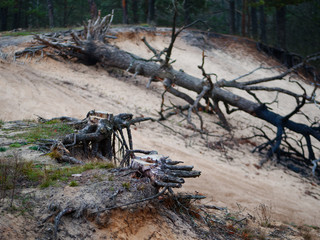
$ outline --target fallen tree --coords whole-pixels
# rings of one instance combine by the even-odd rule
[[[197,132],[204,133],[202,119],[198,112],[200,108],[216,112],[226,129],[230,130],[230,126],[218,104],[223,103],[228,114],[238,110],[243,111],[254,117],[265,121],[277,128],[276,136],[268,139],[266,144],[257,148],[259,151],[268,148],[267,159],[275,154],[279,155],[284,152],[297,157],[306,164],[313,167],[313,174],[319,161],[316,157],[315,151],[316,147],[313,142],[320,142],[320,126],[319,121],[314,121],[309,125],[291,120],[293,116],[300,112],[306,104],[320,105],[316,98],[316,93],[320,83],[314,82],[314,90],[310,94],[297,82],[303,92],[299,93],[277,87],[267,87],[260,84],[282,79],[295,72],[309,62],[319,58],[320,54],[315,54],[306,58],[304,61],[277,75],[270,77],[246,81],[239,81],[261,68],[256,69],[252,72],[228,81],[224,79],[214,82],[211,78],[212,74],[207,74],[204,68],[205,55],[203,54],[202,63],[199,67],[202,71],[203,79],[192,76],[181,70],[175,70],[172,65],[171,54],[176,39],[181,32],[192,24],[176,30],[176,10],[174,15],[172,33],[170,45],[162,51],[157,51],[144,39],[145,45],[155,54],[151,59],[145,59],[120,49],[113,45],[108,43],[108,33],[113,17],[113,13],[102,18],[99,17],[85,25],[83,31],[73,32],[68,36],[59,38],[36,35],[35,37],[42,46],[50,47],[50,53],[68,59],[75,59],[89,65],[99,63],[108,66],[125,70],[136,75],[142,75],[150,78],[149,85],[155,81],[161,81],[167,92],[186,101],[188,105],[181,107],[182,110],[188,110],[188,121]],[[296,107],[288,115],[281,115],[270,110],[267,103],[262,102],[256,92],[259,91],[268,91],[288,95],[296,101]],[[289,130],[303,137],[305,143],[298,149],[285,140]],[[254,97],[253,101],[228,91],[228,87],[242,90]],[[192,122],[190,116],[193,112],[197,113],[201,123],[199,128]],[[195,99],[184,92],[178,91],[175,85],[198,94]],[[161,110],[161,118],[164,119],[173,113],[169,113],[166,117]],[[200,102],[204,98],[206,106],[202,106]],[[286,150],[281,148],[282,144],[286,145]],[[236,107],[230,111],[229,106]]]
[[[77,129],[74,133],[63,136],[57,140],[49,139],[40,141],[40,149],[59,162],[65,162],[75,164],[83,164],[88,159],[97,158],[103,161],[113,162],[115,166],[128,167],[136,171],[143,177],[148,177],[151,183],[158,188],[162,187],[173,188],[180,188],[185,181],[183,178],[192,178],[199,177],[202,172],[193,170],[193,166],[179,165],[184,162],[178,161],[173,161],[168,157],[158,154],[155,150],[149,151],[133,149],[133,143],[130,126],[144,121],[153,120],[150,118],[133,118],[133,114],[123,113],[115,115],[104,112],[92,110],[87,115],[85,119],[81,120],[68,117],[61,117],[50,119],[49,120],[39,117],[40,122],[60,121],[73,126]],[[145,154],[140,157],[136,154]],[[123,130],[126,130],[126,137]]]

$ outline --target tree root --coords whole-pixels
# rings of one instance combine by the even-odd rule
[[[69,207],[67,208],[66,208],[59,212],[57,216],[55,217],[54,232],[53,236],[54,240],[58,239],[58,229],[61,219],[63,216],[74,212],[75,210],[73,208]]]

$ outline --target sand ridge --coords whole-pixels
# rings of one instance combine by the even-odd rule
[[[161,154],[168,155],[174,160],[181,160],[188,164],[194,165],[195,169],[203,171],[201,177],[197,179],[188,180],[181,191],[197,191],[206,194],[208,202],[231,208],[237,208],[237,203],[254,213],[256,207],[262,203],[272,206],[272,216],[277,220],[314,225],[320,225],[319,215],[320,211],[320,190],[318,186],[314,186],[311,181],[300,178],[297,174],[275,167],[271,164],[267,164],[264,168],[258,169],[254,167],[260,158],[259,154],[251,154],[252,146],[244,145],[236,146],[232,148],[226,147],[226,154],[218,149],[213,150],[208,148],[205,141],[199,136],[191,137],[193,132],[185,129],[186,122],[177,116],[166,122],[169,126],[190,136],[185,138],[156,123],[148,122],[137,125],[133,132],[134,142],[134,147],[138,149],[156,150]],[[149,79],[141,77],[134,78],[129,74],[122,71],[109,73],[101,66],[85,66],[80,64],[60,62],[47,58],[39,60],[27,60],[21,59],[15,62],[0,61],[0,120],[34,119],[38,115],[47,118],[62,116],[69,116],[81,118],[90,110],[94,109],[107,111],[115,114],[123,112],[129,112],[137,116],[147,116],[156,117],[159,110],[163,88],[160,84],[153,84],[149,90],[145,86]],[[268,58],[260,55],[257,62],[257,56],[248,55],[244,48],[235,44],[231,46],[222,46],[212,41],[212,48],[206,51],[207,56],[205,66],[209,72],[214,72],[221,78],[229,80],[253,70],[262,64],[269,65]],[[183,69],[192,75],[201,77],[201,73],[197,67],[201,62],[202,49],[189,45],[180,37],[173,52],[173,56],[177,61],[174,66],[177,69]],[[235,129],[233,134],[239,137],[242,135],[247,136],[251,134],[251,129],[245,126],[252,124],[262,126],[263,122],[243,113],[236,113],[227,117]],[[151,53],[141,41],[140,35],[131,39],[121,38],[115,41],[116,46],[144,57],[150,57]],[[215,123],[219,120],[214,116],[204,115],[205,125],[213,134],[223,136],[227,134],[225,130]],[[146,36],[148,40],[156,49],[161,49],[169,43],[170,39],[166,34]],[[276,111],[284,115],[295,108],[295,102],[289,98],[283,98]],[[250,79],[268,76],[278,73],[278,70],[262,70],[250,76]],[[172,96],[166,94],[166,104],[170,105],[170,101],[180,104],[184,104],[183,100],[176,99]],[[261,98],[265,101],[273,101],[275,93],[262,93]],[[287,88],[288,84],[287,80],[276,82],[281,87]],[[317,115],[309,105],[308,114],[313,117]],[[293,120],[304,121],[303,116],[296,116]],[[303,83],[306,89],[310,92],[312,87]],[[299,90],[299,86],[294,86],[292,90]],[[209,141],[216,141],[220,138],[214,138]]]

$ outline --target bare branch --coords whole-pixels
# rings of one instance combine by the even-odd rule
[[[320,58],[320,53],[316,53],[308,57],[302,62],[292,67],[286,71],[278,75],[270,77],[259,79],[254,80],[243,83],[245,85],[252,85],[260,83],[274,81],[272,80],[282,79],[289,74],[304,66],[307,62],[314,61]]]

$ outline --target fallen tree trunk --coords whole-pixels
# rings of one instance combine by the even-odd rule
[[[119,68],[137,74],[152,78],[156,77],[160,79],[170,79],[171,83],[195,92],[200,93],[205,85],[205,81],[190,75],[182,71],[178,71],[172,68],[163,69],[161,65],[154,62],[147,61],[135,55],[119,49],[115,46],[98,43],[90,41],[84,47],[83,53],[89,58],[95,59],[107,66]],[[304,124],[292,121],[285,116],[282,116],[269,110],[265,105],[254,102],[228,91],[222,89],[223,85],[216,84],[212,90],[206,95],[209,97],[217,101],[221,101],[237,108],[255,117],[257,117],[270,123],[279,129],[286,128],[297,133],[301,134],[307,138],[312,136],[320,142],[320,133],[319,129],[310,127]],[[316,159],[312,150],[309,153],[311,160]],[[307,100],[311,100],[310,96]]]
[[[291,92],[285,89],[258,86],[258,84],[272,81],[278,79],[282,79],[304,65],[305,62],[311,61],[319,58],[320,54],[312,56],[301,63],[276,76],[244,82],[237,82],[243,76],[231,81],[221,80],[213,84],[209,75],[204,72],[203,65],[198,67],[203,70],[204,80],[190,75],[182,71],[175,70],[169,63],[172,47],[177,36],[183,29],[177,31],[173,30],[172,40],[168,48],[159,53],[146,43],[149,48],[154,52],[155,57],[149,60],[119,49],[115,46],[105,43],[101,40],[106,33],[100,29],[106,29],[105,25],[111,25],[103,19],[85,27],[86,32],[82,34],[84,38],[74,33],[72,35],[74,42],[66,42],[56,39],[54,41],[43,36],[36,36],[36,39],[42,44],[55,48],[61,56],[68,58],[76,58],[86,63],[91,64],[99,62],[107,66],[122,69],[137,75],[142,75],[150,78],[150,82],[155,79],[162,82],[168,92],[188,102],[191,111],[198,104],[201,98],[206,99],[208,105],[212,105],[222,120],[222,123],[226,121],[219,107],[219,102],[223,102],[227,107],[230,105],[253,116],[261,119],[271,124],[277,128],[277,135],[273,140],[267,143],[271,146],[268,156],[279,151],[283,135],[287,129],[299,134],[305,138],[308,151],[308,158],[301,154],[307,161],[309,165],[312,165],[312,161],[316,159],[311,140],[311,137],[320,142],[320,126],[310,126],[290,120],[292,116],[299,112],[306,102],[316,104],[320,104],[315,99],[315,92],[320,84],[315,84],[315,89],[309,96],[303,88],[304,93],[300,94]],[[297,106],[290,114],[283,116],[269,110],[266,105],[260,101],[253,91],[261,91],[272,91],[282,93],[293,97],[297,101]],[[225,90],[224,88],[235,88],[244,90],[255,98],[255,102]],[[198,98],[194,100],[190,96],[175,89],[174,85],[184,88],[197,93]],[[166,54],[165,59],[161,59],[161,54]]]

